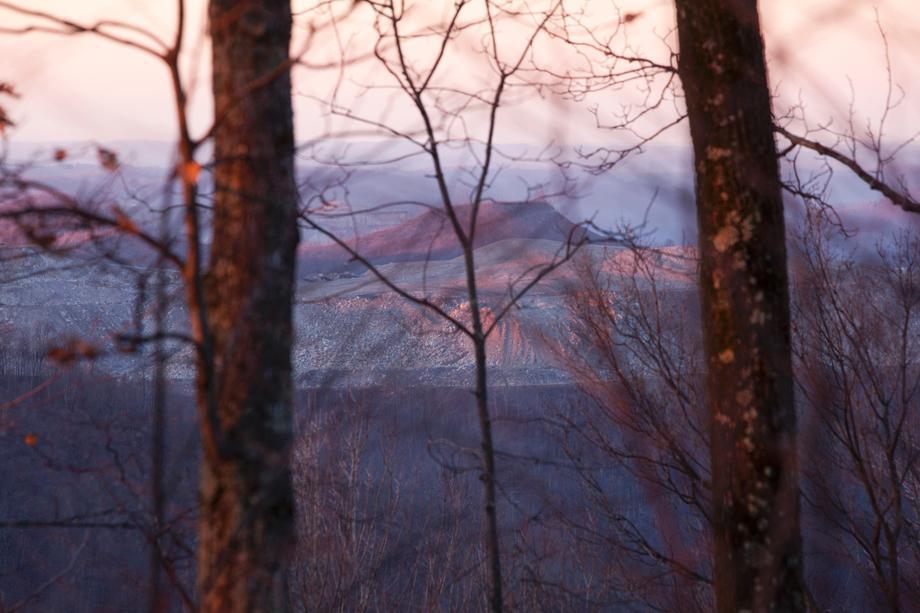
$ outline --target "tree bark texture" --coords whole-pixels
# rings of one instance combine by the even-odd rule
[[[293,546],[295,531],[290,462],[292,431],[292,385],[291,376],[292,308],[297,230],[297,199],[293,160],[294,146],[290,75],[287,63],[291,32],[290,0],[209,0],[209,14],[213,53],[213,92],[215,101],[213,236],[204,290],[213,358],[211,389],[199,391],[199,402],[207,404],[210,392],[220,426],[213,445],[206,445],[201,480],[198,575],[200,607],[204,612],[281,611],[287,609],[285,562]]]
[[[710,412],[715,595],[719,612],[805,611],[799,512],[788,287],[783,209],[765,60],[756,0],[676,0],[680,51],[679,62],[694,149],[699,240],[700,282],[707,365],[707,393]]]

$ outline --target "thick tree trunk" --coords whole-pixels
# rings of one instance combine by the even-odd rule
[[[200,390],[199,403],[215,407],[220,427],[212,445],[206,440],[201,486],[198,573],[201,611],[281,611],[286,609],[285,562],[294,540],[293,498],[290,469],[292,383],[291,374],[292,300],[297,234],[290,74],[287,65],[291,26],[290,0],[210,0],[209,16],[213,50],[213,88],[217,126],[215,133],[213,237],[205,291],[213,364],[208,389]]]
[[[700,257],[700,281],[707,364],[707,389],[711,420],[712,505],[715,528],[715,595],[720,613],[805,610],[800,530],[786,258],[783,211],[765,62],[756,0],[676,0],[680,50],[679,69],[685,93],[695,157]]]

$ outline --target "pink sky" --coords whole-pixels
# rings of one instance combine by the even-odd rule
[[[109,140],[134,139],[170,140],[174,132],[167,78],[162,66],[145,56],[90,37],[68,38],[33,35],[25,37],[0,36],[0,79],[15,83],[24,98],[12,109],[20,124],[15,137],[20,140]],[[761,2],[773,83],[785,100],[792,100],[801,90],[816,114],[845,110],[849,100],[848,76],[852,80],[859,108],[876,117],[884,99],[883,49],[875,28],[873,3],[860,0],[770,0]],[[878,0],[879,16],[889,35],[896,80],[905,90],[906,102],[893,118],[893,124],[902,133],[920,129],[920,82],[916,58],[920,49],[920,11],[915,10],[916,0]],[[103,18],[119,19],[143,25],[169,38],[174,27],[173,2],[163,0],[17,0],[21,5],[87,21]],[[642,17],[629,25],[633,41],[653,43],[652,33],[668,32],[672,9],[669,0],[624,0],[617,3],[624,12],[642,12]],[[308,138],[315,130],[315,111],[305,99],[296,99],[299,138]],[[188,0],[191,16],[189,30],[191,47],[202,40],[205,0]],[[207,47],[198,44],[199,54],[187,53],[186,68],[207,79]],[[200,93],[195,97],[195,119],[204,128],[209,112],[209,99]],[[300,88],[330,79],[300,70],[295,75],[295,87]],[[11,26],[19,23],[0,9],[0,23]],[[504,138],[515,141],[517,129],[511,128]],[[613,3],[600,1],[603,11]],[[519,127],[521,137],[527,133],[527,127]],[[302,7],[310,3],[302,0],[294,4]]]

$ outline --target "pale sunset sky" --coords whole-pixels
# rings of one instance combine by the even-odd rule
[[[846,111],[850,98],[850,81],[856,94],[857,105],[867,116],[877,116],[884,103],[885,83],[883,47],[875,25],[875,8],[888,35],[895,80],[905,91],[905,104],[894,114],[892,123],[901,134],[920,130],[920,14],[916,0],[766,0],[760,1],[773,85],[783,100],[792,101],[802,93],[815,115]],[[0,81],[13,82],[23,97],[9,109],[19,124],[14,136],[20,141],[127,140],[138,139],[168,141],[173,137],[173,118],[167,73],[159,63],[140,53],[89,36],[69,37],[32,34],[25,36],[0,35]],[[19,6],[51,12],[85,22],[107,19],[128,21],[149,28],[169,40],[174,27],[174,2],[166,0],[17,0]],[[673,7],[668,0],[624,0],[615,4],[625,13],[638,12],[642,15],[629,24],[629,36],[641,48],[657,48],[655,36],[665,35],[671,27]],[[200,82],[207,82],[208,50],[203,38],[205,0],[188,0],[190,18],[185,64],[188,75],[197,72]],[[308,138],[315,132],[316,110],[300,95],[295,101],[299,138]],[[317,83],[328,84],[331,78],[299,68],[295,73],[295,88],[302,93]],[[194,116],[199,127],[205,127],[210,110],[205,88],[197,88]],[[0,8],[0,27],[21,26],[25,21]],[[613,15],[613,2],[599,2],[599,11]],[[516,139],[514,127],[504,138]],[[302,0],[295,5],[310,5]]]

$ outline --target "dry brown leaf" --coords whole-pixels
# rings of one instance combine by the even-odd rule
[[[197,182],[202,168],[200,164],[193,160],[193,161],[186,162],[180,165],[180,175],[184,182],[193,184]]]
[[[119,161],[116,153],[108,149],[102,147],[98,147],[97,152],[99,163],[107,170],[111,172],[117,170],[119,167]]]

